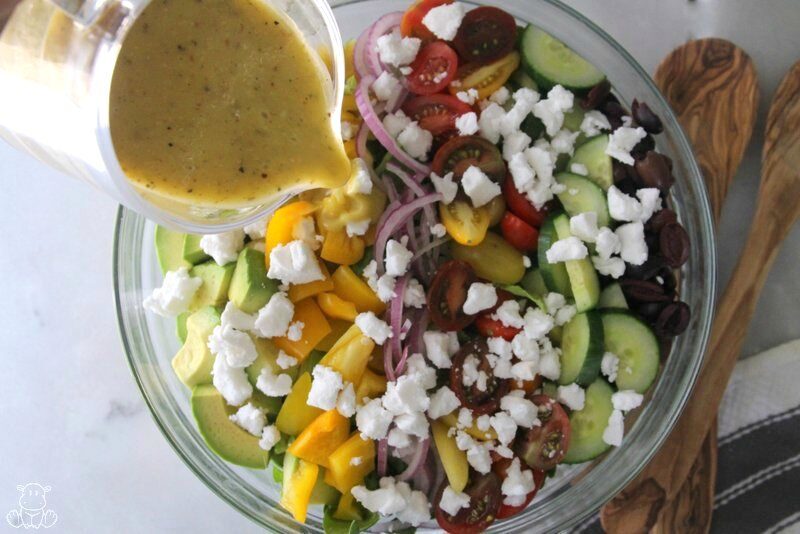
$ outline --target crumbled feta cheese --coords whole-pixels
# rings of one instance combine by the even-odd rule
[[[648,259],[648,248],[645,240],[643,223],[639,222],[633,222],[619,226],[615,231],[620,243],[620,256],[624,261],[633,265],[641,265]]]
[[[362,194],[367,195],[371,194],[373,189],[373,183],[371,173],[365,161],[360,158],[356,158],[351,161],[351,176],[347,184],[347,193],[350,195]],[[399,111],[397,113],[403,113]]]
[[[248,366],[257,358],[257,353],[255,345],[248,334],[237,330],[229,326],[218,325],[214,329],[207,342],[208,347],[213,355],[220,355],[224,357],[227,365],[233,368],[243,368]]]
[[[536,103],[533,108],[533,114],[542,121],[549,136],[555,136],[563,126],[564,116],[564,112],[568,111],[573,108],[574,98],[572,93],[561,86],[557,85],[551,89],[547,96],[547,98]]]
[[[218,265],[223,265],[235,261],[244,245],[245,232],[239,228],[231,231],[222,233],[203,235],[200,241],[200,248],[207,254],[212,257]]]
[[[160,288],[154,289],[151,295],[146,298],[143,303],[144,308],[149,311],[165,317],[173,317],[185,312],[188,308],[195,293],[203,283],[201,278],[190,277],[187,267],[181,267],[176,270],[167,272]]]
[[[606,148],[605,153],[610,156],[625,164],[630,165],[634,165],[634,159],[630,154],[631,151],[647,134],[642,127],[633,128],[622,126],[610,134],[608,144]]]
[[[283,374],[275,375],[269,365],[265,365],[261,370],[256,382],[256,388],[269,397],[284,397],[290,393],[292,386],[292,377],[287,374]]]
[[[607,193],[609,213],[612,218],[618,221],[628,222],[633,221],[641,221],[643,213],[643,208],[640,202],[636,199],[620,191],[616,186],[612,185],[608,189]]]
[[[429,425],[424,413],[403,414],[395,418],[395,423],[397,428],[410,435],[423,439],[429,435]]]
[[[377,41],[377,49],[381,62],[386,65],[392,65],[396,67],[407,65],[413,62],[419,50],[421,43],[421,39],[410,37],[401,37],[398,30],[393,32],[379,37]]]
[[[525,269],[529,269],[532,265],[532,263],[529,257],[527,256],[523,256],[523,265]]]
[[[599,274],[612,277],[614,279],[620,278],[624,273],[626,268],[625,263],[620,257],[613,257],[605,259],[599,256],[592,256],[592,263]]]
[[[507,446],[515,437],[517,430],[517,425],[513,418],[508,414],[504,412],[499,412],[489,418],[491,426],[495,431],[500,443]]]
[[[532,189],[534,185],[535,174],[524,153],[520,152],[512,155],[508,162],[508,168],[514,182],[514,186],[519,192],[524,193]]]
[[[362,464],[364,459],[360,456],[354,456],[356,457],[352,457],[349,463],[349,465],[354,466],[358,466]]]
[[[484,310],[492,308],[497,302],[497,295],[495,287],[489,283],[474,282],[469,287],[466,300],[463,305],[463,310],[466,315],[474,315]]]
[[[614,354],[610,352],[605,352],[601,361],[601,373],[608,378],[609,382],[615,383],[619,367],[619,358]]]
[[[510,161],[515,155],[524,151],[531,145],[531,138],[525,133],[521,131],[515,131],[508,136],[504,137],[503,146],[503,157],[506,161]]]
[[[226,359],[224,355],[220,354],[216,356],[212,370],[212,383],[229,405],[235,406],[239,406],[253,394],[253,388],[249,381],[244,368],[237,368],[231,367],[226,363]]]
[[[259,447],[264,450],[269,451],[280,441],[281,437],[280,432],[275,425],[269,425],[264,427],[259,442]]]
[[[226,326],[242,331],[248,331],[254,329],[255,316],[246,313],[237,308],[233,302],[228,301],[221,316],[221,321],[220,323],[223,327]]]
[[[356,500],[364,506],[367,510],[384,515],[392,515],[397,513],[407,507],[407,501],[397,487],[403,483],[395,484],[395,480],[390,477],[383,477],[380,481],[380,485],[379,489],[371,491],[364,486],[357,486],[351,489],[351,493]]]
[[[452,412],[460,406],[460,402],[453,391],[448,386],[443,386],[434,393],[430,398],[430,402],[428,410],[428,414],[431,419],[437,419]]]
[[[297,221],[292,230],[292,239],[306,243],[311,250],[316,250],[320,247],[321,243],[316,233],[314,219],[310,216],[306,217],[302,217]]]
[[[285,284],[302,284],[325,279],[312,248],[306,242],[299,240],[294,240],[285,245],[278,245],[270,252],[270,263],[268,277],[279,280]]]
[[[533,362],[533,372],[538,366],[538,364],[540,353],[538,342],[534,339],[529,338],[523,331],[514,337],[511,344],[514,355],[523,362]],[[518,368],[517,372],[522,372],[522,368]]]
[[[335,408],[340,391],[345,387],[340,373],[326,366],[317,364],[312,371],[313,378],[312,385],[307,398],[307,405],[319,408],[327,411]]]
[[[622,390],[614,393],[611,398],[614,409],[619,410],[623,412],[627,412],[637,408],[642,404],[643,399],[643,395],[631,390]]]
[[[347,141],[353,139],[357,133],[358,129],[354,124],[348,121],[341,121],[341,136],[343,141]]]
[[[560,377],[561,371],[560,360],[556,351],[547,351],[540,355],[539,372],[542,376],[550,380],[556,380]]]
[[[471,106],[474,105],[479,96],[478,90],[471,88],[466,91],[460,91],[456,93],[456,97],[461,101]]]
[[[480,416],[475,420],[475,424],[479,430],[484,432],[488,431],[491,426],[491,417],[487,414],[485,414]]]
[[[431,234],[435,237],[440,238],[444,237],[447,233],[446,227],[442,223],[438,223],[431,226],[430,227]]]
[[[551,331],[554,326],[554,318],[543,311],[535,307],[529,307],[526,311],[524,319],[525,319],[524,333],[528,338],[536,340],[541,340]]]
[[[588,137],[593,137],[600,134],[604,130],[611,130],[611,126],[606,116],[601,111],[592,110],[585,113],[584,117],[580,126],[580,130]]]
[[[269,301],[264,307],[260,309],[254,323],[254,331],[259,337],[266,338],[279,337],[284,336],[294,315],[294,305],[285,292],[276,292],[271,296]]]
[[[585,390],[575,383],[564,386],[559,386],[557,392],[557,400],[569,408],[574,411],[579,411],[583,409],[585,404]]]
[[[503,86],[491,95],[490,94],[489,100],[502,106],[508,101],[511,96],[509,91],[506,86]]]
[[[363,312],[358,315],[355,320],[355,324],[359,327],[363,334],[372,339],[377,345],[383,345],[387,339],[392,337],[391,329],[387,323],[379,318],[372,312]]]
[[[456,118],[455,125],[458,130],[460,135],[464,136],[468,136],[476,134],[479,131],[478,118],[475,112],[468,112]]]
[[[343,416],[348,418],[352,416],[356,413],[356,399],[353,384],[347,383],[346,387],[344,387],[337,397],[336,406],[337,411]]]
[[[371,219],[366,219],[359,221],[349,221],[346,225],[346,232],[349,237],[362,236],[366,234],[368,230],[371,223]]]
[[[642,208],[640,221],[644,223],[648,221],[654,213],[660,210],[662,206],[662,203],[659,190],[655,188],[644,188],[636,191],[636,196],[641,204]]]
[[[436,191],[441,194],[443,198],[442,202],[446,205],[452,203],[456,196],[458,191],[458,184],[454,182],[453,178],[454,176],[452,172],[448,172],[444,177],[440,177],[435,173],[430,173],[430,179],[433,184]]]
[[[265,238],[267,225],[271,217],[271,215],[260,219],[250,224],[243,227],[242,229],[247,235],[251,240],[256,241],[261,240]]]
[[[237,412],[229,416],[230,420],[243,429],[255,436],[260,436],[266,422],[266,417],[263,411],[252,404],[248,402],[237,410]]]
[[[404,128],[402,132],[398,135],[397,140],[400,145],[410,156],[422,161],[427,160],[427,155],[432,145],[433,139],[433,135],[427,130],[420,127],[416,121],[412,121],[409,125]]]
[[[514,459],[506,471],[506,476],[503,480],[501,488],[501,492],[505,497],[504,504],[510,506],[520,506],[526,502],[527,495],[533,491],[536,487],[533,477],[533,472],[529,469],[521,470],[519,457]]]
[[[441,5],[433,8],[423,17],[422,22],[435,36],[444,41],[452,41],[455,37],[461,24],[465,14],[465,5],[456,1],[455,3]]]
[[[398,487],[404,486],[401,491],[405,490],[404,495],[406,499],[406,506],[397,513],[397,519],[402,522],[407,523],[415,527],[431,519],[430,510],[430,505],[424,493],[417,490],[412,491],[408,485],[404,483],[398,483]]]
[[[572,155],[574,151],[574,145],[577,138],[580,134],[580,132],[572,132],[562,129],[551,139],[551,145],[554,151],[558,154],[567,154]]]
[[[554,317],[555,325],[558,326],[562,326],[569,322],[577,313],[577,309],[575,305],[568,305],[561,308],[555,313]]]
[[[436,370],[427,365],[426,361],[422,354],[418,353],[414,353],[406,359],[406,370],[405,375],[419,383],[426,390],[435,387],[436,383]]]
[[[497,309],[492,317],[497,319],[505,326],[520,329],[524,327],[524,320],[520,313],[520,303],[514,300],[506,300]]]
[[[624,424],[623,415],[620,410],[615,409],[609,418],[607,426],[603,433],[602,438],[605,443],[612,446],[620,446],[624,435]]]
[[[453,346],[451,333],[447,333],[435,331],[427,331],[423,333],[423,339],[428,359],[438,368],[451,368],[451,356],[458,350],[457,339],[455,351],[451,349]]]
[[[467,454],[467,458],[469,465],[479,473],[486,474],[490,472],[492,462],[489,448],[484,444],[479,442],[473,441],[471,446],[466,450]]]
[[[463,406],[458,413],[457,420],[457,424],[458,428],[462,429],[466,428],[471,427],[473,423],[473,419],[471,410]]]
[[[411,443],[411,439],[409,435],[401,429],[397,428],[394,428],[389,431],[387,438],[388,445],[395,448],[403,448],[408,447]]]
[[[462,185],[466,194],[469,196],[472,201],[473,206],[477,208],[485,205],[493,199],[501,194],[501,189],[499,185],[489,179],[487,175],[478,167],[474,166],[470,166],[464,173],[462,177]]]
[[[383,408],[381,398],[373,399],[357,409],[356,418],[356,425],[363,437],[375,440],[379,440],[385,438],[389,427],[393,420],[392,414]]]
[[[298,360],[294,357],[290,356],[283,350],[279,350],[279,354],[276,360],[277,365],[282,369],[288,369],[298,364]]]
[[[561,239],[552,244],[546,252],[547,262],[552,263],[563,262],[573,260],[579,260],[585,258],[588,254],[588,250],[582,241],[577,237],[571,236],[564,239]]]
[[[424,412],[429,408],[430,400],[423,385],[417,380],[407,375],[403,375],[393,382],[388,382],[386,391],[382,399],[383,407],[391,413],[396,416],[404,414],[412,414],[420,412]]]
[[[571,173],[583,176],[588,176],[588,171],[587,167],[583,164],[577,163],[572,163],[570,166],[570,171]],[[575,190],[575,191],[577,195],[577,190]]]
[[[286,336],[288,340],[293,341],[299,341],[302,337],[302,332],[305,325],[302,321],[297,321],[290,324]]]
[[[396,296],[395,290],[396,279],[389,274],[385,274],[378,278],[375,290],[379,299],[383,302],[388,302]]]
[[[608,259],[614,254],[618,254],[620,251],[620,242],[618,237],[613,231],[606,227],[603,227],[599,229],[595,242],[595,249],[599,257],[604,259]]]
[[[439,505],[441,509],[451,516],[455,516],[460,509],[468,507],[470,502],[470,498],[467,494],[459,492],[455,492],[449,484],[444,490]]]
[[[499,105],[495,103],[490,103],[481,113],[479,120],[479,124],[480,134],[486,139],[495,144],[499,142],[501,133],[501,125],[506,113],[504,109]]]
[[[505,137],[509,136],[514,132],[519,130],[522,122],[531,112],[539,99],[539,94],[535,91],[529,88],[521,88],[514,93],[514,104],[512,108],[507,111],[500,121],[500,132]]]
[[[501,358],[511,358],[512,352],[512,346],[510,342],[500,337],[489,337],[487,340],[487,345],[490,352]]]
[[[385,261],[385,270],[388,275],[398,277],[404,275],[414,254],[406,248],[404,244],[394,239],[390,239],[386,244]]]
[[[393,138],[397,138],[402,131],[412,122],[410,118],[408,118],[402,110],[399,110],[394,113],[387,113],[383,119],[383,126]]]
[[[398,98],[403,89],[398,79],[387,71],[383,71],[373,83],[372,86],[372,90],[378,100],[385,101],[392,101]]]
[[[418,280],[414,278],[410,278],[407,284],[403,296],[403,302],[405,307],[418,308],[423,308],[426,304],[426,296],[424,288]]]
[[[599,230],[597,224],[597,214],[594,212],[584,212],[570,218],[570,230],[571,234],[588,243],[595,243]]]
[[[529,428],[539,425],[538,414],[538,408],[533,402],[526,398],[512,394],[508,394],[501,399],[501,409],[509,414],[509,415],[517,425],[525,428]]]

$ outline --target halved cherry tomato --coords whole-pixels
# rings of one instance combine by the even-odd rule
[[[539,210],[530,202],[526,196],[517,189],[510,175],[504,182],[502,187],[504,199],[509,210],[515,215],[531,226],[538,228],[543,224],[547,214],[547,208],[546,206]]]
[[[501,229],[504,239],[521,252],[526,253],[534,251],[538,248],[539,233],[538,229],[530,225],[509,211],[507,211],[504,216],[501,222]]]
[[[438,41],[425,45],[419,52],[416,58],[410,65],[412,71],[407,77],[408,89],[415,94],[424,95],[429,95],[440,92],[454,79],[458,66],[458,58],[456,52],[444,42]]]
[[[490,472],[485,475],[473,476],[472,481],[463,492],[470,496],[469,506],[462,508],[453,516],[444,511],[439,505],[445,488],[448,487],[448,480],[444,481],[437,492],[434,502],[436,519],[439,526],[450,534],[477,534],[486,530],[494,521],[502,501],[501,486],[501,481],[495,473]]]
[[[499,8],[488,6],[482,6],[468,12],[464,17],[454,40],[454,46],[463,60],[480,64],[487,64],[509,53],[515,47],[517,36],[517,28],[515,18]]]
[[[400,29],[401,35],[405,37],[416,37],[425,42],[432,41],[436,39],[435,35],[422,23],[424,17],[432,8],[451,3],[455,0],[417,0],[404,14],[401,22]]]
[[[486,207],[474,208],[468,201],[456,200],[447,205],[440,203],[439,207],[440,217],[448,233],[457,243],[468,246],[477,246],[485,239],[490,223],[490,213]]]
[[[498,148],[486,139],[476,136],[455,137],[446,143],[436,152],[432,165],[432,169],[437,175],[442,176],[449,172],[454,172],[454,180],[458,181],[469,167],[474,166],[478,167],[492,180],[498,183],[502,183],[506,174],[506,165]]]
[[[510,517],[524,510],[533,499],[539,490],[543,485],[547,475],[544,471],[536,469],[530,469],[521,461],[521,469],[526,470],[530,470],[533,472],[534,486],[534,490],[527,494],[525,500],[522,504],[515,506],[506,505],[503,501],[498,509],[497,518],[502,519]],[[494,462],[491,469],[503,480],[507,477],[507,471],[514,459],[502,458]]]
[[[457,353],[453,356],[449,379],[449,385],[463,406],[470,409],[475,416],[494,413],[500,406],[501,398],[507,394],[510,388],[510,380],[497,378],[493,373],[492,367],[487,356],[489,350],[484,338],[474,338],[467,343],[463,344]],[[471,356],[477,359],[477,369],[480,374],[481,370],[486,376],[485,384],[479,379],[467,387],[464,383],[465,373],[464,368],[466,360]]]
[[[421,96],[410,99],[403,106],[403,111],[412,120],[418,122],[419,126],[436,136],[455,130],[455,121],[460,116],[473,110],[471,107],[454,96],[443,94],[432,94],[434,95]]]
[[[504,325],[500,320],[491,318],[497,309],[504,301],[511,300],[515,297],[510,293],[502,289],[497,289],[497,303],[493,308],[483,311],[476,317],[475,322],[476,328],[480,334],[486,337],[501,337],[510,342],[521,330],[517,328]]]
[[[463,312],[463,305],[466,300],[469,287],[478,280],[474,271],[470,265],[465,262],[457,260],[452,260],[440,266],[433,279],[427,295],[428,306],[430,313],[431,319],[437,327],[444,331],[458,331],[471,324],[474,318]]]
[[[563,408],[557,401],[546,395],[536,395],[530,399],[538,408],[538,417],[541,422],[541,426],[534,426],[522,435],[517,437],[514,448],[515,453],[529,466],[533,468],[548,471],[561,462],[569,447],[571,432],[568,416]]]
[[[514,389],[520,389],[524,390],[528,394],[532,394],[533,392],[541,387],[544,378],[540,375],[536,375],[533,380],[517,380],[514,385]]]
[[[452,94],[473,89],[477,90],[479,99],[486,99],[503,86],[520,64],[520,55],[515,51],[488,65],[467,64],[462,66],[456,74],[456,80],[450,84],[448,90]]]

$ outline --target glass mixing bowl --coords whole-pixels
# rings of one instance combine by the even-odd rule
[[[680,413],[700,367],[710,327],[715,289],[715,254],[712,222],[704,184],[689,144],[670,109],[650,78],[626,51],[589,20],[555,0],[490,0],[481,3],[500,6],[524,22],[532,22],[546,29],[603,70],[614,85],[618,96],[628,106],[634,97],[647,102],[664,121],[664,133],[658,137],[658,149],[672,158],[677,182],[673,190],[673,205],[691,237],[690,257],[681,274],[681,296],[692,308],[692,319],[687,331],[676,340],[642,411],[626,419],[626,435],[622,445],[592,463],[559,469],[560,475],[548,483],[529,508],[513,518],[494,524],[489,532],[547,532],[568,529],[589,516],[623,488],[642,469],[666,437]],[[134,376],[160,430],[189,468],[216,494],[253,521],[267,529],[280,532],[322,532],[321,509],[311,512],[306,525],[300,525],[278,506],[277,485],[272,481],[271,470],[255,471],[228,464],[213,454],[200,437],[191,414],[188,390],[179,382],[169,363],[179,346],[173,322],[144,312],[142,299],[162,283],[153,245],[153,224],[123,207],[118,214],[114,254],[114,278],[118,319],[123,343]],[[355,38],[361,30],[386,12],[406,9],[409,0],[346,0],[332,2],[344,38]]]

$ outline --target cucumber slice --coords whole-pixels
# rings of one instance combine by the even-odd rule
[[[528,25],[524,31],[520,43],[523,65],[530,76],[544,89],[548,89],[556,85],[561,85],[566,88],[575,91],[587,90],[605,79],[605,75],[601,71],[574,52],[564,44],[536,26]]]
[[[588,172],[588,178],[600,187],[605,191],[614,183],[612,158],[605,153],[609,137],[606,135],[599,135],[591,138],[577,148],[569,164],[577,163],[585,166]]]
[[[528,88],[538,92],[538,86],[534,79],[527,74],[524,68],[518,68],[511,76],[508,82],[509,88],[512,93],[521,88]]]
[[[575,315],[563,328],[561,346],[561,374],[558,382],[563,385],[575,382],[582,386],[586,386],[594,382],[599,375],[600,367],[604,351],[603,323],[599,313],[593,310]]]
[[[604,332],[605,350],[614,354],[619,358],[619,368],[616,380],[617,387],[621,390],[633,390],[639,393],[645,393],[655,380],[660,364],[660,353],[658,341],[650,328],[638,318],[625,310],[602,310],[601,314]]]
[[[572,412],[570,418],[571,434],[569,448],[564,458],[564,463],[571,464],[586,462],[595,458],[608,450],[611,446],[604,442],[602,437],[613,409],[611,398],[613,393],[611,386],[603,380],[597,380],[586,389],[585,398],[585,405],[582,410]]]
[[[578,260],[571,260],[564,262],[568,277],[571,290],[578,312],[583,312],[596,307],[599,297],[600,291],[599,278],[589,257]],[[566,214],[561,213],[552,218],[558,239],[565,239],[571,236],[569,225],[569,219]]]
[[[550,216],[544,222],[540,230],[537,255],[538,257],[539,269],[542,277],[548,290],[560,293],[566,297],[572,296],[572,290],[566,268],[565,263],[559,263],[551,264],[547,261],[546,252],[551,246],[555,242],[559,239],[556,233],[554,225],[554,216]]]
[[[563,128],[575,132],[579,131],[585,115],[585,111],[579,106],[574,106],[572,110],[564,114]],[[581,137],[583,134],[576,139],[576,145],[580,145]]]
[[[586,177],[570,173],[560,173],[555,177],[557,182],[566,186],[566,190],[557,195],[566,212],[571,216],[587,212],[594,212],[597,216],[597,223],[599,227],[609,226],[611,219],[608,211],[606,195],[603,190],[592,181]]]
[[[628,309],[628,305],[626,299],[619,283],[614,282],[601,291],[598,308],[611,308]]]

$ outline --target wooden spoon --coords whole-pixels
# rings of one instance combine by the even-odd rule
[[[754,65],[746,53],[728,41],[720,39],[703,39],[689,42],[670,53],[657,68],[655,80],[675,111],[681,124],[692,143],[708,189],[714,219],[717,223],[730,184],[740,164],[754,127],[757,111],[759,90]],[[716,425],[713,425],[687,481],[679,488],[684,479],[678,480],[675,489],[677,495],[668,495],[657,485],[640,486],[640,477],[603,509],[601,516],[603,527],[610,532],[645,532],[651,530],[659,532],[692,531],[705,532],[710,524],[716,473]]]

